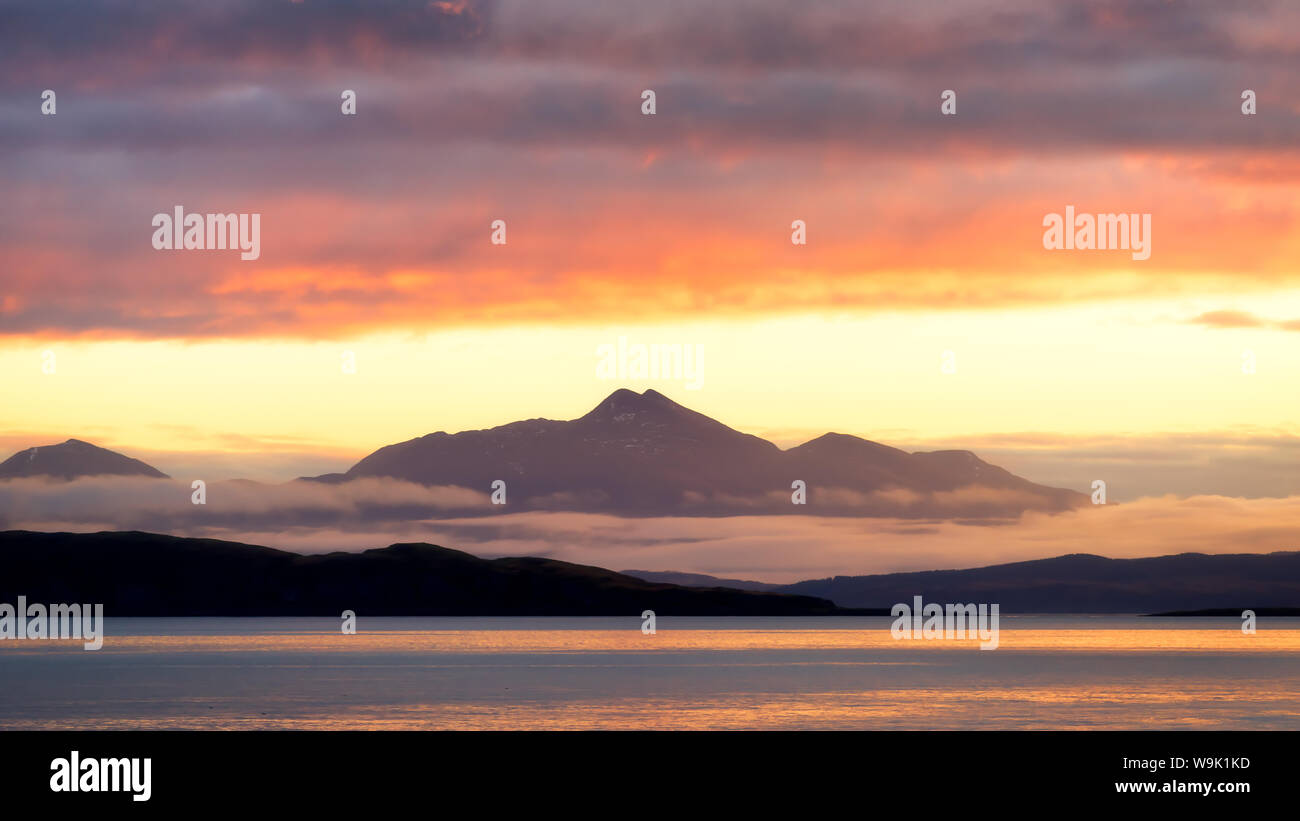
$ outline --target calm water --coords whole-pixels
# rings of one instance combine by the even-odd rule
[[[1119,616],[1003,617],[999,649],[981,652],[973,641],[894,641],[886,618],[659,618],[657,635],[642,635],[639,619],[360,619],[356,636],[341,635],[337,619],[109,619],[104,649],[87,653],[78,642],[0,641],[0,729],[333,729],[964,729],[1069,728],[1300,729],[1300,619],[1265,620],[1256,635],[1244,636],[1236,619],[1151,619]]]

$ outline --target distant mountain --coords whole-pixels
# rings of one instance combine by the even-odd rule
[[[1176,611],[1150,614],[1151,617],[1180,618],[1210,617],[1217,618],[1241,618],[1243,612],[1250,609],[1257,617],[1278,618],[1300,618],[1300,607],[1280,608],[1260,608],[1247,605],[1230,608],[1217,608],[1189,611]]]
[[[652,389],[640,394],[620,388],[579,419],[568,421],[535,419],[453,434],[439,432],[378,449],[344,473],[313,477],[310,481],[341,482],[364,477],[391,477],[429,485],[456,485],[487,492],[495,479],[507,482],[507,501],[513,508],[606,511],[637,515],[728,515],[766,513],[926,517],[1011,517],[1028,510],[1061,511],[1087,502],[1082,493],[1034,484],[987,463],[967,451],[909,453],[849,435],[830,433],[785,452],[764,439],[740,432],[674,402]],[[792,505],[792,482],[806,482],[806,505]]]
[[[762,591],[775,590],[785,585],[753,581],[722,578],[704,574],[669,571],[622,570],[620,573],[647,581],[694,587],[723,587],[736,589]]]
[[[107,616],[339,616],[346,609],[364,616],[625,616],[637,619],[646,608],[661,616],[834,615],[840,612],[828,601],[811,597],[716,588],[702,589],[647,582],[603,569],[540,558],[482,559],[466,553],[429,544],[398,544],[357,553],[302,555],[249,544],[134,532],[106,532],[86,534],[0,531],[0,602],[15,603],[18,595],[38,603],[102,603]]]
[[[109,475],[169,478],[163,473],[143,462],[77,439],[69,439],[62,444],[34,447],[18,452],[0,464],[0,480],[23,477],[46,476],[69,480],[89,476]]]
[[[1190,553],[1151,558],[1112,559],[1094,555],[1078,554],[964,570],[949,570],[862,576],[847,576],[805,581],[774,588],[779,591],[828,598],[843,607],[889,607],[920,594],[926,602],[953,603],[998,603],[1002,613],[1145,613],[1239,607],[1283,608],[1300,606],[1300,552],[1277,552],[1266,554],[1235,554],[1213,555]]]

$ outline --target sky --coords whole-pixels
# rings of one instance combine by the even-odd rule
[[[0,451],[81,438],[142,458],[172,474],[274,480],[343,469],[376,447],[439,430],[476,429],[532,417],[577,418],[618,387],[651,388],[730,425],[789,447],[831,430],[910,448],[965,447],[1032,480],[1085,490],[1091,477],[1112,476],[1118,500],[1202,494],[1257,499],[1300,495],[1294,463],[1300,378],[1300,140],[1300,6],[1285,2],[970,1],[897,3],[616,2],[186,2],[125,8],[105,0],[0,2]],[[151,219],[174,210],[260,214],[260,256],[251,261],[230,250],[155,250]],[[1150,214],[1150,258],[1120,250],[1046,250],[1043,217],[1070,207],[1081,213]],[[620,341],[685,345],[700,353],[696,378],[607,378],[597,351]],[[356,115],[341,113],[342,90],[356,92]],[[793,220],[805,222],[807,244],[791,243]],[[41,114],[44,90],[56,92],[57,112]],[[506,222],[506,244],[491,242],[494,220]],[[955,91],[955,114],[941,112],[944,91]],[[655,91],[655,113],[642,113],[644,90]],[[1254,91],[1256,113],[1242,113],[1244,90]]]

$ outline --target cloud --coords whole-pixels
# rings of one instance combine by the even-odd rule
[[[1022,489],[970,486],[941,491],[926,492],[899,487],[893,487],[865,492],[847,488],[814,484],[807,492],[808,512],[813,515],[893,518],[1013,520],[1026,510],[1046,511],[1067,509],[1075,500]],[[705,494],[687,491],[683,499],[684,510],[702,515],[744,515],[751,512],[771,514],[788,511],[791,506],[791,492],[782,490],[754,496],[727,494]]]
[[[1267,320],[1246,312],[1226,310],[1221,310],[1202,313],[1188,320],[1188,324],[1197,324],[1212,328],[1273,328],[1289,331],[1300,330],[1300,320],[1277,321]]]
[[[147,67],[165,64],[178,68],[245,61],[270,66],[301,62],[327,63],[344,59],[367,63],[384,61],[389,51],[407,54],[450,48],[481,36],[492,8],[490,1],[432,2],[425,0],[387,0],[381,3],[358,4],[344,0],[217,0],[184,0],[157,7],[124,5],[110,0],[12,0],[5,4],[6,27],[0,38],[0,65],[7,69],[80,71],[108,62],[127,69],[125,76],[99,78],[99,84],[128,81]]]
[[[1214,311],[1201,314],[1187,321],[1191,324],[1199,324],[1211,327],[1222,328],[1261,327],[1267,323],[1250,314],[1237,311]]]
[[[44,527],[59,521],[59,529],[97,527],[120,530],[176,531],[190,529],[317,528],[365,523],[416,521],[436,514],[467,513],[489,504],[487,494],[463,488],[426,486],[390,479],[363,479],[341,484],[294,482],[272,485],[245,480],[207,482],[205,505],[193,504],[191,482],[129,477],[89,477],[66,482],[35,478],[0,481],[0,528],[13,529]]]
[[[588,514],[527,513],[491,518],[429,522],[402,534],[484,555],[537,555],[615,569],[671,570],[781,582],[830,576],[979,566],[1084,552],[1119,558],[1165,555],[1183,552],[1234,553],[1300,549],[1300,498],[1248,500],[1206,496],[1181,499],[1170,497],[1144,499],[1130,504],[1088,508],[1057,515],[1033,514],[999,525],[869,519],[838,519],[798,516],[762,517],[625,519]],[[384,544],[387,536],[350,534],[353,546]],[[293,550],[310,546],[310,538],[276,544]],[[348,541],[335,532],[335,545]]]
[[[473,54],[545,62],[563,58],[590,65],[621,66],[848,69],[902,64],[948,70],[967,67],[975,57],[983,67],[1020,69],[1065,63],[1076,67],[1105,66],[1119,59],[1256,60],[1268,65],[1294,56],[1284,25],[1299,17],[1288,3],[1273,0],[1234,4],[1186,2],[1171,10],[1168,3],[1071,0],[1046,6],[1026,0],[874,5],[843,1],[816,4],[794,14],[778,0],[704,6],[685,0],[648,4],[616,2],[595,5],[578,0],[527,2],[392,0],[362,5],[339,0],[225,0],[216,3],[182,0],[161,8],[124,8],[110,0],[30,0],[7,3],[6,50],[13,59],[171,59],[182,65],[257,59],[273,65],[294,65],[303,60],[395,61],[462,44]],[[82,25],[67,25],[73,12]]]
[[[425,541],[488,556],[536,555],[615,569],[674,570],[773,581],[925,569],[962,568],[1083,552],[1121,558],[1190,552],[1227,553],[1300,549],[1300,495],[1271,499],[1246,499],[1221,496],[1151,497],[1120,505],[1091,506],[1053,515],[1034,513],[999,520],[921,519],[798,516],[638,517],[562,512],[491,513],[485,495],[457,488],[428,488],[390,480],[364,480],[339,486],[302,482],[271,486],[239,481],[209,485],[207,507],[192,506],[188,484],[160,480],[114,478],[57,483],[28,479],[0,483],[0,529],[73,530],[136,529],[239,541],[304,552],[364,549],[404,541]]]
[[[168,338],[269,336],[334,337],[378,328],[651,318],[704,309],[721,316],[823,309],[947,309],[1271,287],[1294,282],[1296,204],[1281,180],[1300,172],[1300,109],[1286,104],[1297,54],[1300,8],[1279,1],[1244,4],[1087,2],[827,3],[792,12],[786,3],[388,2],[189,2],[134,9],[108,1],[28,2],[7,3],[0,54],[0,188],[22,205],[0,225],[0,246],[8,263],[0,301],[0,334]],[[1154,258],[1137,272],[1123,255],[1044,255],[1041,216],[1069,203],[1088,210],[1154,212],[1157,238]],[[152,215],[180,203],[190,210],[263,214],[263,257],[246,265],[217,253],[158,253],[147,245]],[[811,226],[809,246],[791,249],[787,228],[796,213]],[[43,118],[33,88],[59,90],[59,114]],[[490,246],[486,227],[498,217],[510,223],[509,247]],[[948,87],[960,91],[957,118],[938,115],[938,94]],[[1237,113],[1246,83],[1261,96],[1258,120]],[[359,114],[343,118],[338,97],[344,87],[359,91]],[[655,117],[640,115],[640,91],[652,85],[660,96]]]
[[[1175,496],[1184,497],[1217,495],[1246,498],[1279,498],[1300,495],[1300,471],[1296,467],[1300,454],[1300,438],[1295,430],[1242,430],[1136,435],[1093,434],[1081,436],[1033,432],[966,436],[959,440],[935,439],[899,444],[907,449],[929,449],[958,446],[973,449],[990,462],[1050,486],[1075,488],[1086,492],[1097,478],[1106,482],[1109,501],[1130,502],[1145,497]]]

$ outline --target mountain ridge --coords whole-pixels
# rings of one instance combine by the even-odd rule
[[[75,438],[71,438],[57,445],[36,446],[19,451],[0,464],[0,480],[44,476],[67,480],[92,476],[143,476],[166,479],[171,477],[144,462]]]
[[[399,543],[358,552],[300,554],[247,543],[180,537],[137,531],[104,531],[96,533],[46,533],[30,531],[0,531],[0,556],[6,571],[0,575],[0,602],[15,602],[20,594],[33,602],[99,602],[110,616],[173,617],[230,616],[339,616],[347,609],[363,616],[626,616],[637,620],[647,608],[659,616],[802,615],[838,615],[846,612],[824,600],[806,596],[716,588],[695,588],[647,582],[606,569],[537,557],[482,558],[462,551],[425,543]]]
[[[1264,554],[1208,554],[1191,552],[1131,560],[1080,553],[958,570],[929,570],[867,576],[837,576],[746,590],[711,584],[727,581],[697,574],[651,574],[693,579],[695,583],[661,583],[598,567],[530,556],[489,559],[438,545],[406,541],[357,552],[301,554],[253,544],[134,531],[59,533],[0,531],[0,558],[7,570],[0,577],[0,602],[14,602],[19,594],[34,602],[99,602],[113,616],[338,616],[347,608],[368,616],[638,616],[646,608],[660,615],[863,615],[884,616],[898,602],[995,603],[1006,614],[1126,613],[1232,615],[1247,607],[1264,616],[1300,607],[1300,550]]]
[[[487,491],[497,479],[506,481],[512,502],[528,509],[592,510],[632,514],[731,515],[769,513],[926,517],[1014,516],[1031,509],[1057,513],[1086,503],[1085,494],[1032,483],[961,449],[910,453],[852,435],[830,432],[784,451],[768,440],[736,430],[717,420],[683,406],[652,389],[639,394],[620,387],[585,414],[573,420],[530,419],[488,428],[451,433],[440,431],[378,448],[344,472],[300,479],[336,483],[370,477],[390,477],[427,485],[454,485]],[[806,506],[794,506],[791,495],[796,479],[807,485]],[[961,490],[983,491],[962,499]]]
[[[959,570],[935,570],[812,579],[772,588],[777,591],[825,597],[844,607],[879,607],[920,595],[929,602],[999,602],[1004,612],[1065,613],[1145,613],[1234,607],[1244,601],[1260,607],[1300,607],[1300,551],[1276,551],[1265,554],[1211,554],[1191,552],[1152,557],[1110,558],[1084,552]]]
[[[293,480],[334,485],[365,478],[391,478],[423,485],[468,488],[485,496],[505,481],[507,508],[468,507],[467,515],[524,510],[588,512],[630,516],[722,516],[787,514],[948,519],[1012,519],[1028,511],[1056,513],[1084,505],[1089,497],[1075,491],[1036,484],[963,450],[908,452],[853,435],[829,432],[786,450],[767,440],[741,431],[677,403],[652,388],[641,393],[619,387],[582,416],[572,420],[526,419],[488,428],[453,432],[439,431],[377,448],[344,471]],[[143,462],[74,438],[62,444],[21,450],[0,465],[0,480],[41,476],[67,480],[99,475],[169,477]]]

